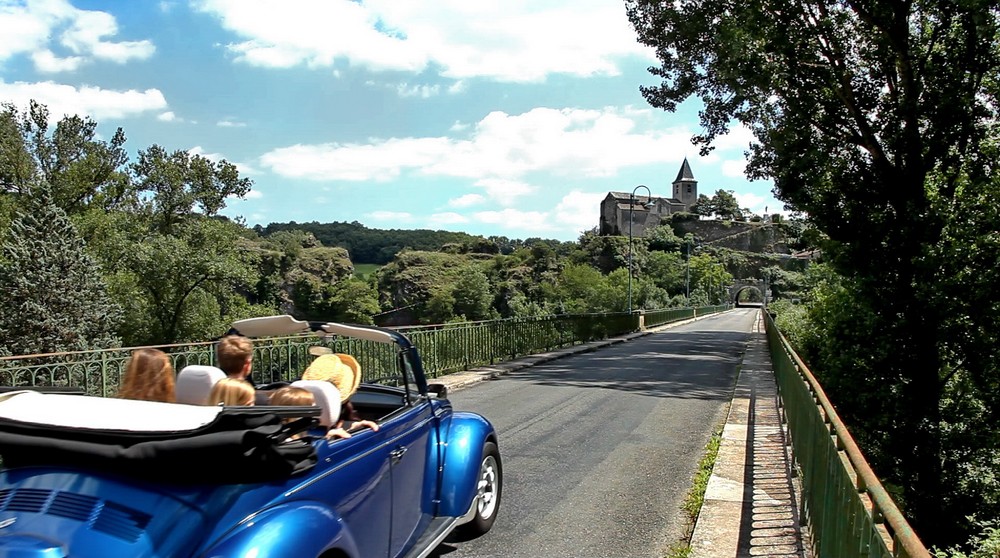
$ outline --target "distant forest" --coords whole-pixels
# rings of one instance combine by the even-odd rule
[[[397,254],[405,248],[418,251],[437,251],[450,244],[455,245],[472,246],[472,252],[509,254],[522,247],[545,244],[556,250],[563,242],[538,238],[512,239],[502,236],[483,237],[466,233],[424,229],[409,230],[401,229],[371,229],[356,221],[350,223],[344,222],[321,223],[314,221],[303,223],[292,222],[285,223],[272,223],[264,227],[258,225],[253,228],[258,235],[265,237],[280,231],[302,231],[310,233],[326,247],[342,247],[347,250],[352,262],[384,265],[390,263]]]

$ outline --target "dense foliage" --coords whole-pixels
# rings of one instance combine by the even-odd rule
[[[76,351],[117,346],[119,341],[114,334],[120,318],[120,309],[110,298],[96,262],[83,250],[83,242],[64,212],[54,205],[47,188],[40,188],[29,206],[18,212],[3,246],[0,266],[0,329],[0,354],[34,354],[46,352]],[[32,320],[23,320],[22,316],[32,316]]]
[[[371,229],[358,222],[344,223],[321,223],[314,221],[306,223],[271,223],[264,227],[258,226],[254,230],[263,237],[281,231],[304,231],[310,233],[324,245],[342,247],[348,250],[353,262],[385,264],[389,263],[397,253],[404,249],[437,251],[446,244],[452,243],[461,245],[475,243],[478,237],[464,233],[444,231],[391,229]],[[500,250],[495,244],[489,243],[487,250]]]
[[[35,290],[5,290],[1,345],[14,354],[113,344],[140,345],[210,339],[225,331],[230,320],[279,312],[307,319],[330,319],[361,323],[406,324],[477,320],[570,312],[625,312],[630,290],[634,309],[722,302],[733,275],[712,253],[697,246],[695,236],[679,237],[669,225],[650,231],[647,238],[602,237],[589,230],[576,242],[479,236],[441,231],[375,230],[356,223],[275,224],[251,229],[218,215],[230,198],[246,196],[253,184],[230,163],[156,145],[138,151],[134,163],[125,152],[126,134],[119,128],[107,141],[98,136],[96,121],[69,115],[53,123],[45,106],[32,102],[25,112],[9,104],[0,105],[0,236],[7,279]],[[55,254],[60,247],[76,252],[75,291],[45,282],[49,261],[34,254]],[[93,328],[71,344],[31,329],[32,324],[50,321],[49,314],[79,330]],[[354,276],[354,262],[385,263],[365,280]],[[82,312],[103,309],[106,313],[89,317],[67,315],[70,307]],[[36,340],[29,347],[14,338],[17,330]],[[67,293],[57,300],[42,290]],[[46,220],[53,228],[47,239],[43,233]]]
[[[995,285],[998,262],[995,210],[1000,181],[997,154],[1000,83],[1000,8],[994,0],[949,1],[855,0],[698,0],[677,3],[652,0],[628,0],[628,12],[643,42],[655,48],[661,65],[652,71],[664,81],[642,91],[652,104],[670,110],[689,97],[701,99],[704,134],[694,139],[706,150],[737,121],[754,134],[749,171],[753,178],[773,178],[777,196],[804,214],[829,238],[824,250],[838,277],[817,293],[808,310],[815,341],[809,357],[874,462],[876,473],[900,487],[896,496],[925,542],[948,545],[965,540],[974,526],[964,518],[971,509],[988,518],[1000,517],[1000,470],[996,449],[1000,440],[998,308],[985,285]]]

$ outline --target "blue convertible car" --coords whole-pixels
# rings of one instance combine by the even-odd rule
[[[363,429],[347,439],[328,439],[318,426],[323,407],[220,407],[135,401],[36,391],[10,391],[0,394],[0,558],[231,557],[250,558],[425,557],[456,528],[469,537],[487,532],[496,518],[501,494],[501,462],[494,427],[480,415],[452,410],[443,386],[428,385],[416,350],[405,336],[388,329],[302,322],[282,316],[241,321],[233,327],[248,337],[313,333],[362,345],[375,344],[386,351],[384,368],[393,374],[362,384],[351,400],[357,412],[378,423],[379,430]]]

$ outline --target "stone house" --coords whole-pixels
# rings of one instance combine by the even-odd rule
[[[629,225],[631,217],[631,236],[641,237],[645,235],[645,231],[655,227],[674,213],[690,210],[698,198],[697,183],[685,158],[673,184],[672,196],[668,198],[656,196],[654,191],[652,197],[637,195],[639,191],[627,192],[609,192],[601,203],[599,231],[599,235],[629,235]]]

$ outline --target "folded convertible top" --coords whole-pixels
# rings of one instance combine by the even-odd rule
[[[0,396],[0,453],[5,468],[34,465],[88,469],[151,480],[161,483],[202,484],[263,482],[283,478],[306,471],[316,464],[315,450],[310,442],[289,439],[290,429],[281,419],[280,409],[207,407],[67,395],[15,392]],[[313,415],[316,411],[299,408],[297,414]]]

